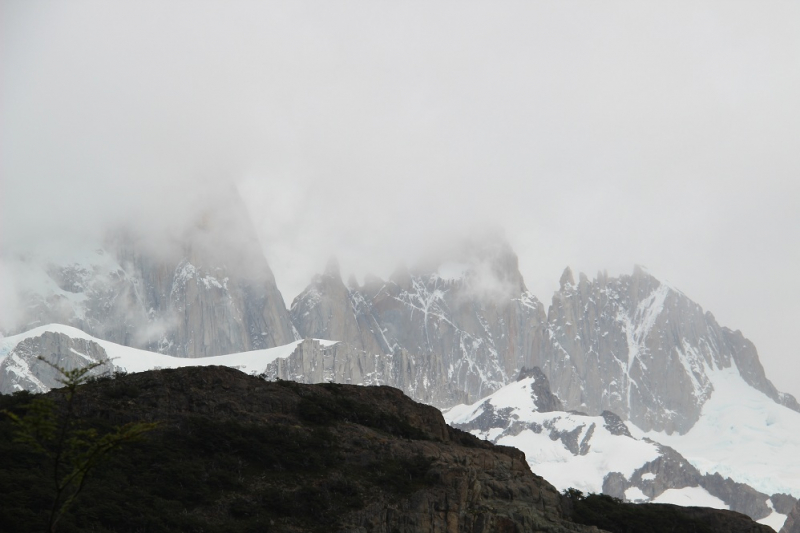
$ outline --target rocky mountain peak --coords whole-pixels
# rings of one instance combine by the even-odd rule
[[[563,406],[559,399],[552,393],[549,382],[547,378],[538,366],[530,368],[523,367],[520,371],[517,382],[527,379],[532,378],[530,383],[531,397],[537,411],[542,413],[563,410]]]
[[[411,273],[409,269],[405,263],[399,263],[394,270],[390,276],[388,280],[395,284],[399,287],[406,289],[410,288],[411,284]]]
[[[277,346],[295,340],[289,314],[254,232],[242,212],[216,206],[201,215],[197,222],[178,229],[172,228],[157,237],[124,229],[111,231],[103,241],[92,245],[88,253],[78,250],[55,257],[48,257],[29,262],[27,266],[33,287],[17,296],[22,303],[19,324],[7,333],[23,332],[41,324],[59,323],[76,327],[99,338],[147,350],[186,357],[202,357]]]
[[[560,287],[562,291],[571,287],[575,285],[573,273],[570,267],[566,267],[561,276],[559,281]]]
[[[331,256],[327,262],[324,271],[324,275],[330,277],[337,278],[341,280],[341,276],[339,262],[336,256]]]
[[[416,360],[412,364],[430,370],[429,385],[449,383],[472,399],[488,393],[513,379],[530,358],[535,334],[545,319],[543,305],[526,289],[519,270],[517,256],[504,240],[485,240],[476,238],[441,252],[437,258],[424,261],[412,269],[398,267],[388,282],[368,277],[362,287],[352,284],[348,287],[328,277],[315,277],[309,286],[292,304],[292,320],[301,336],[344,341],[355,348],[374,354],[393,354],[403,350]],[[421,391],[416,391],[417,397],[440,397]],[[460,395],[448,393],[446,398],[453,399]]]
[[[685,295],[659,280],[645,269],[637,266],[631,274],[615,278],[600,275],[592,281],[582,275],[578,291],[575,287],[571,270],[567,268],[561,278],[562,288],[555,293],[548,314],[548,325],[534,363],[548,376],[554,391],[567,408],[597,414],[609,409],[643,429],[685,433],[699,417],[702,406],[713,394],[711,372],[734,365],[749,384],[787,406],[792,399],[782,397],[766,379],[752,343],[717,324],[713,317]]]

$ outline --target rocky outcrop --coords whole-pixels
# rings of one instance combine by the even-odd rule
[[[604,483],[603,492],[611,495],[624,498],[625,491],[633,487],[637,488],[651,500],[667,490],[691,487],[701,487],[713,496],[719,498],[732,510],[746,515],[755,520],[760,520],[770,515],[771,510],[768,504],[770,497],[757,491],[748,485],[723,477],[718,474],[702,474],[679,453],[670,447],[658,444],[659,457],[637,469],[628,479],[620,475],[607,477],[608,486]]]
[[[353,347],[348,343],[340,342],[329,346],[312,339],[304,339],[289,357],[278,359],[267,365],[263,375],[269,380],[289,380],[307,384],[322,383],[339,383],[369,385],[388,385],[402,390],[411,397],[430,405],[450,405],[464,401],[467,395],[448,380],[448,376],[432,357],[415,356],[400,348],[394,354],[372,354]]]
[[[315,276],[309,286],[295,298],[290,310],[291,318],[302,338],[313,338],[345,341],[354,348],[370,354],[379,354],[392,353],[380,341],[380,327],[366,308],[366,304],[357,290],[346,287],[342,280],[338,264],[335,259],[331,259],[323,274]]]
[[[637,267],[632,275],[613,278],[601,273],[592,282],[582,273],[577,283],[568,268],[561,277],[561,289],[555,293],[548,315],[547,327],[538,338],[533,361],[548,377],[555,393],[567,408],[596,414],[609,409],[642,429],[686,433],[698,419],[703,403],[714,393],[709,373],[713,369],[736,367],[747,383],[783,405],[791,406],[795,403],[791,396],[780,394],[765,376],[754,346],[739,333],[720,327],[711,315],[678,291]]]
[[[257,530],[308,531],[315,522],[337,531],[431,532],[522,531],[558,533],[599,531],[594,527],[575,524],[565,517],[561,496],[548,482],[531,473],[520,451],[490,444],[447,426],[438,410],[413,402],[398,390],[387,387],[364,387],[267,382],[221,366],[148,372],[93,384],[80,392],[75,410],[84,419],[120,423],[132,420],[160,420],[160,431],[149,438],[156,449],[164,438],[174,442],[195,442],[186,431],[214,431],[214,442],[198,441],[199,449],[179,453],[208,455],[208,446],[224,446],[225,454],[238,453],[240,473],[216,501],[183,510],[183,517],[198,517],[225,531],[248,517]],[[126,502],[114,519],[125,524],[127,510],[136,508],[144,490],[150,507],[157,510],[166,501],[183,501],[183,492],[193,494],[201,480],[189,480],[168,497],[136,485],[137,476],[129,472],[130,481],[119,484],[119,498]],[[256,431],[259,427],[274,437],[271,446],[289,445],[283,456],[259,450],[270,445],[244,441],[236,431]],[[280,470],[262,462],[265,455],[280,462]],[[279,508],[268,499],[260,503],[259,494],[282,500]],[[305,463],[318,464],[309,477]],[[313,438],[316,448],[302,447]],[[284,442],[280,435],[293,436]]]
[[[532,378],[530,388],[530,395],[536,410],[540,412],[563,411],[564,409],[562,404],[558,397],[552,393],[548,380],[540,368],[536,367],[530,368],[522,367],[516,381]]]
[[[183,357],[202,357],[267,348],[285,344],[295,340],[291,322],[272,274],[262,254],[250,254],[244,269],[235,262],[217,262],[216,255],[206,255],[202,247],[187,247],[182,256],[170,262],[156,261],[143,255],[134,247],[127,246],[119,250],[120,261],[137,289],[137,308],[148,310],[149,337],[141,338],[145,349]]]
[[[776,512],[780,514],[789,515],[799,500],[790,495],[781,493],[776,493],[771,496],[770,499]]]
[[[800,533],[800,502],[798,502],[791,511],[788,516],[783,526],[780,531],[780,533]]]
[[[98,362],[104,363],[90,371],[87,375],[98,375],[109,372],[113,367],[104,349],[93,341],[70,337],[62,333],[47,332],[39,336],[26,339],[19,343],[0,363],[0,394],[8,394],[23,390],[35,392],[44,392],[63,385],[59,380],[64,377],[59,370],[70,371]]]
[[[531,472],[520,450],[494,445],[446,425],[438,409],[416,403],[391,387],[360,387],[334,384],[304,385],[291,382],[268,382],[222,366],[153,371],[96,381],[78,389],[72,411],[87,426],[103,427],[143,420],[159,420],[157,429],[93,472],[80,499],[68,510],[61,523],[67,528],[100,529],[111,524],[118,531],[136,531],[144,522],[165,531],[186,531],[194,524],[216,531],[256,530],[430,533],[439,532],[473,533],[482,531],[571,532],[600,532],[595,523],[608,521],[624,531],[646,519],[653,532],[673,531],[676,521],[693,530],[759,532],[767,530],[739,514],[708,509],[667,506],[632,506],[611,500],[604,501],[602,513],[592,516],[582,511],[593,502],[562,496],[545,480]],[[11,442],[4,449],[0,471],[10,490],[0,521],[17,524],[17,531],[36,531],[44,499],[31,497],[32,484],[47,474],[32,462],[28,470],[19,468],[15,456],[31,457],[23,445]],[[4,405],[23,416],[25,399],[4,397]],[[55,389],[48,394],[57,407],[64,399],[63,393]],[[10,421],[0,418],[0,432],[8,432]]]
[[[443,260],[411,270],[399,269],[386,281],[368,277],[363,286],[355,284],[345,288],[336,266],[331,266],[294,300],[291,311],[295,326],[301,336],[339,340],[372,354],[395,354],[404,351],[425,362],[429,370],[429,387],[437,387],[443,377],[471,401],[487,395],[515,378],[520,368],[528,366],[533,356],[534,339],[543,326],[545,318],[543,305],[526,289],[518,269],[517,257],[503,240],[470,242]],[[413,394],[417,400],[438,395],[420,388]],[[440,403],[436,406],[447,407],[453,403]]]

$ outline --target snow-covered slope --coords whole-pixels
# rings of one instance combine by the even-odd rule
[[[522,372],[518,381],[473,404],[456,406],[444,412],[448,423],[496,443],[522,449],[533,471],[547,479],[561,490],[571,487],[587,492],[605,493],[631,501],[671,503],[731,509],[778,528],[786,516],[775,511],[775,506],[800,495],[800,479],[796,466],[800,442],[799,414],[781,405],[746,384],[734,368],[710,374],[715,393],[704,406],[703,414],[693,430],[684,435],[651,432],[646,434],[626,424],[612,412],[604,411],[600,417],[564,411],[558,399],[553,400],[547,379],[540,370]]]
[[[778,404],[768,397],[745,383],[734,367],[713,372],[708,375],[714,392],[703,406],[700,418],[687,434],[682,435],[657,432],[638,433],[676,449],[703,473],[718,473],[745,483],[766,494],[787,493],[800,499],[800,413]]]
[[[76,328],[60,324],[52,324],[38,327],[24,333],[0,339],[0,380],[14,380],[21,384],[14,389],[19,390],[24,388],[38,392],[44,392],[49,388],[42,384],[34,387],[23,386],[22,383],[41,383],[33,369],[31,358],[40,355],[48,357],[53,355],[49,353],[30,353],[30,349],[24,356],[19,353],[24,342],[41,338],[48,334],[61,334],[71,339],[78,339],[95,343],[104,351],[110,363],[105,370],[112,371],[139,372],[159,368],[170,368],[217,365],[232,367],[247,373],[256,374],[263,372],[269,364],[277,359],[289,357],[302,341],[297,341],[274,348],[192,359],[172,356],[124,346],[94,337]],[[314,340],[324,346],[334,345],[336,341]],[[102,356],[85,357],[87,364],[93,360],[100,360]],[[0,389],[9,389],[1,385]]]
[[[658,445],[631,437],[623,423],[611,413],[601,416],[591,416],[563,411],[538,412],[537,408],[536,377],[528,377],[504,387],[484,400],[471,405],[459,405],[445,412],[445,419],[449,423],[495,443],[515,447],[523,451],[533,471],[547,479],[561,491],[571,487],[587,492],[602,493],[605,476],[611,471],[617,471],[629,478],[633,472],[659,456]]]

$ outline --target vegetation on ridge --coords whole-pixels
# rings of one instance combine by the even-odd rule
[[[561,496],[545,481],[530,472],[520,451],[487,443],[446,425],[436,409],[413,402],[396,389],[328,384],[302,385],[290,382],[268,383],[226,367],[208,367],[146,372],[82,385],[73,410],[85,428],[103,436],[132,421],[162,421],[155,429],[108,457],[95,471],[76,504],[64,510],[58,531],[131,532],[325,532],[381,525],[409,532],[456,517],[459,531],[508,530],[587,531],[581,524],[596,525],[611,532],[714,531],[763,531],[759,525],[738,514],[700,508],[698,517],[671,506],[623,504],[609,497],[576,493]],[[30,532],[46,530],[51,499],[51,472],[37,451],[14,437],[16,426],[10,417],[0,417],[0,531]],[[40,397],[25,393],[0,397],[0,407],[22,420],[31,413],[32,398],[45,398],[64,406],[64,392],[57,390]]]

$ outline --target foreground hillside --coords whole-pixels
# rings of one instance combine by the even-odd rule
[[[62,531],[421,531],[599,531],[590,524],[600,524],[612,531],[672,531],[771,531],[742,515],[726,511],[668,506],[622,504],[610,498],[564,498],[549,483],[531,472],[521,451],[490,444],[446,425],[438,410],[412,401],[395,388],[336,385],[304,385],[288,382],[270,383],[223,366],[152,371],[89,383],[78,392],[77,413],[86,424],[101,429],[135,420],[161,421],[160,428],[138,443],[130,444],[101,465],[62,524]],[[31,450],[12,441],[12,425],[6,416],[0,422],[0,490],[5,495],[0,517],[0,531],[40,531],[43,511],[49,503],[47,465]],[[0,396],[1,407],[22,414],[31,395]],[[55,389],[48,396],[60,402],[63,394]]]

